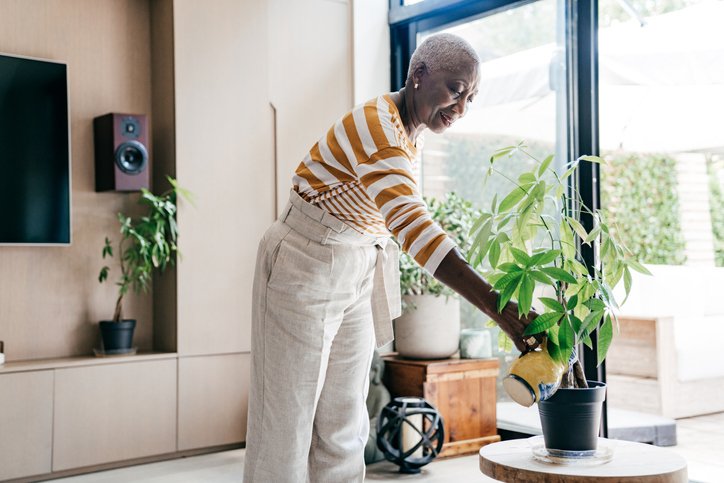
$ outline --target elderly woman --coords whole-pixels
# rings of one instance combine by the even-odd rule
[[[416,183],[424,128],[440,134],[465,115],[477,92],[479,56],[465,40],[450,34],[439,34],[426,39],[412,55],[406,85],[398,92],[383,95],[349,111],[313,146],[296,171],[288,205],[260,242],[253,295],[252,371],[244,482],[362,482],[365,476],[363,453],[369,430],[365,404],[369,370],[375,344],[379,347],[392,340],[391,320],[399,315],[399,279],[396,245],[389,240],[392,233],[402,248],[438,280],[446,284],[498,323],[522,352],[536,341],[524,342],[522,333],[534,314],[519,320],[514,302],[497,313],[498,292],[467,264],[445,232],[431,220]]]

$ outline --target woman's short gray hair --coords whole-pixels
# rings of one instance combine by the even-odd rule
[[[462,67],[466,67],[472,63],[479,65],[481,60],[478,54],[472,46],[464,39],[456,35],[448,33],[441,33],[429,37],[423,41],[413,53],[409,66],[407,79],[411,78],[416,66],[420,63],[424,63],[429,73],[439,69],[445,69],[454,71]]]

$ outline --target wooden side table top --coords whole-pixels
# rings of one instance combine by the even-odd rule
[[[479,452],[480,466],[482,473],[499,481],[513,483],[641,483],[688,483],[687,464],[685,459],[673,451],[646,444],[616,440],[612,460],[599,466],[581,467],[555,465],[535,460],[530,446],[526,438],[495,443],[482,447]]]

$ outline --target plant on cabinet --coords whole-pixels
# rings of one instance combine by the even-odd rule
[[[444,359],[458,351],[460,335],[460,303],[456,293],[438,281],[421,267],[406,253],[400,250],[399,263],[403,313],[395,322],[395,349],[401,356],[416,359]],[[433,219],[453,240],[464,255],[472,243],[469,232],[475,218],[480,214],[469,203],[450,191],[441,200],[429,199],[429,208]]]
[[[176,253],[180,254],[177,247],[178,229],[176,222],[177,202],[178,193],[182,195],[193,204],[194,195],[189,191],[180,187],[177,181],[167,176],[173,188],[158,196],[143,188],[139,204],[148,206],[148,213],[135,219],[119,213],[121,239],[118,245],[121,274],[116,284],[119,288],[113,318],[109,321],[101,321],[100,325],[104,355],[126,354],[132,351],[132,339],[136,321],[131,319],[123,320],[122,315],[124,298],[132,289],[136,294],[147,293],[154,269],[162,273],[169,263],[173,264]],[[113,257],[113,244],[107,236],[102,252],[103,258]],[[101,283],[107,280],[110,268],[105,266],[101,269],[98,279]]]

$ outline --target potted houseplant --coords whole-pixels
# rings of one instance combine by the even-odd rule
[[[474,239],[468,257],[473,266],[485,270],[483,274],[500,294],[498,304],[499,311],[512,299],[517,300],[520,315],[529,313],[535,295],[543,312],[526,328],[525,335],[543,334],[545,343],[537,351],[545,351],[553,362],[566,367],[560,380],[550,387],[528,387],[534,400],[538,400],[546,447],[561,450],[595,451],[600,420],[600,410],[605,393],[605,384],[586,380],[573,349],[581,342],[592,348],[591,338],[595,333],[598,365],[604,360],[614,334],[619,329],[615,311],[620,307],[613,294],[613,288],[623,281],[627,299],[632,283],[631,270],[651,275],[644,266],[629,257],[625,246],[611,233],[602,210],[592,211],[582,203],[579,193],[574,189],[570,195],[566,181],[575,171],[581,161],[606,164],[604,160],[595,156],[583,156],[567,164],[562,175],[551,169],[553,154],[542,161],[528,154],[523,143],[496,151],[491,158],[485,181],[491,176],[504,176],[495,166],[515,154],[530,156],[535,162],[533,170],[520,174],[516,180],[506,177],[511,183],[511,191],[499,203],[494,199],[490,210],[480,215],[471,230]],[[598,243],[599,251],[597,266],[590,270],[580,262],[581,258],[575,235],[579,236],[580,244]],[[588,232],[578,220],[581,211],[591,215],[596,225]],[[512,341],[501,331],[499,345],[509,353],[512,348]],[[572,427],[577,419],[588,421],[588,430]],[[576,418],[574,411],[593,411]],[[562,415],[563,420],[549,420]]]
[[[456,294],[438,281],[421,267],[404,251],[400,250],[399,265],[403,314],[395,320],[395,348],[400,356],[417,359],[439,359],[446,358],[455,353],[459,347],[460,327],[460,303]],[[472,242],[469,232],[475,218],[479,215],[468,202],[451,192],[446,194],[441,200],[425,200],[428,205],[433,219],[454,241],[462,253],[466,253]]]
[[[167,176],[172,188],[158,197],[143,188],[139,204],[149,206],[147,215],[136,218],[127,217],[119,213],[121,239],[118,245],[121,273],[118,281],[119,291],[112,319],[108,321],[101,321],[100,325],[104,355],[123,354],[131,352],[133,333],[136,324],[135,320],[122,318],[123,301],[126,294],[132,289],[137,294],[147,291],[154,270],[164,271],[168,263],[174,263],[174,254],[179,252],[177,246],[178,228],[175,220],[177,195],[181,194],[193,204],[194,194],[178,186],[177,181]],[[103,258],[113,257],[113,244],[107,236],[102,252]],[[110,268],[105,265],[101,270],[98,278],[101,283],[107,280]]]

